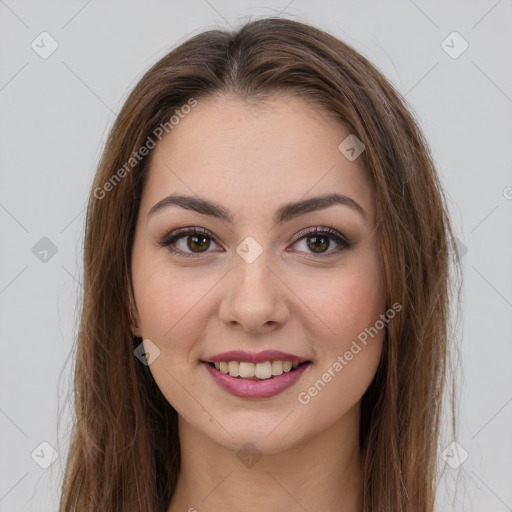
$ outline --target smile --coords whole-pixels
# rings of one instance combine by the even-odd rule
[[[258,352],[251,352],[243,350],[232,350],[205,358],[201,362],[215,382],[221,389],[237,397],[249,399],[256,399],[269,398],[285,391],[297,382],[312,364],[311,360],[301,356],[276,350],[265,350]]]
[[[236,361],[209,363],[211,365],[224,374],[228,374],[232,377],[238,377],[246,379],[261,380],[271,379],[271,378],[290,372],[299,366],[299,362],[285,361],[275,360],[277,361],[268,361],[259,363],[255,363],[243,361]]]

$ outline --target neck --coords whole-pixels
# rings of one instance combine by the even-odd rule
[[[309,510],[321,510],[325,512],[359,512],[361,508],[361,465],[359,445],[359,403],[332,426],[282,452],[274,454],[261,454],[242,460],[241,454],[227,449],[193,428],[180,416],[179,425],[181,452],[181,467],[176,489],[167,512],[197,511],[202,512],[234,512],[242,509],[246,512],[259,512],[263,510],[286,510],[291,512]]]

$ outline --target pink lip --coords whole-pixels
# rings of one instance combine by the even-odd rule
[[[311,363],[300,364],[296,369],[278,376],[263,380],[251,380],[238,377],[233,377],[228,374],[225,374],[211,366],[208,362],[202,362],[205,366],[214,380],[221,388],[235,396],[249,399],[268,398],[278,394],[295,384],[309,367]],[[228,359],[221,359],[218,361],[237,360],[248,360],[244,358],[240,358],[240,352],[236,358],[232,357]],[[237,352],[229,352],[228,354],[232,355]],[[288,355],[284,360],[290,360]],[[268,357],[262,361],[269,361]],[[266,351],[270,353],[276,351]]]
[[[275,350],[265,350],[257,353],[253,353],[241,350],[234,350],[215,355],[209,358],[204,359],[205,362],[219,362],[240,361],[256,363],[262,362],[279,360],[280,361],[287,361],[303,363],[309,359],[307,359],[291,354]]]

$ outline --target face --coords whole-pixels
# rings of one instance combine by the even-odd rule
[[[150,355],[150,370],[161,391],[179,414],[180,428],[191,428],[222,446],[235,451],[250,441],[263,453],[276,453],[290,448],[352,418],[375,373],[381,354],[384,334],[385,288],[380,248],[375,225],[375,207],[369,182],[359,161],[347,159],[337,146],[349,135],[343,125],[303,99],[279,94],[259,106],[237,98],[222,96],[199,103],[153,150],[138,216],[132,255],[132,272],[138,330]],[[341,202],[309,202],[315,198],[337,194]],[[170,196],[190,196],[196,203],[181,201],[179,206]],[[200,200],[215,204],[216,208],[201,205]],[[303,206],[284,206],[304,202]]]

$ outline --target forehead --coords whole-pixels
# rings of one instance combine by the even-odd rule
[[[225,203],[230,211],[258,210],[315,195],[336,192],[350,196],[359,203],[373,216],[372,196],[365,170],[359,160],[349,161],[337,147],[350,134],[342,123],[314,104],[300,97],[286,94],[277,94],[264,102],[253,103],[234,96],[219,96],[205,100],[197,99],[197,105],[188,114],[183,115],[171,131],[162,138],[152,153],[141,208],[148,210],[154,204],[170,193],[194,194]]]

